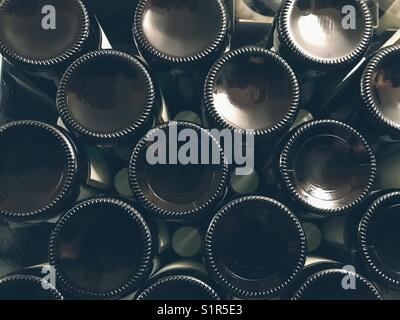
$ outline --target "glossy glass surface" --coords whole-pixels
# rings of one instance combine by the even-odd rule
[[[71,218],[67,222],[57,235],[58,246],[57,250],[58,270],[73,287],[96,293],[108,293],[126,283],[137,272],[143,258],[145,245],[139,225],[131,218],[125,210],[114,204],[99,203],[86,206]]]
[[[374,72],[373,78],[375,103],[377,107],[383,115],[385,117],[396,124],[400,126],[400,50],[398,52],[384,59]]]
[[[65,183],[67,164],[67,155],[58,138],[54,136],[44,129],[32,126],[14,126],[0,134],[0,209],[12,212],[23,213],[30,212],[41,209],[49,204],[58,196]]]
[[[289,30],[292,40],[301,51],[312,57],[319,59],[339,59],[344,57],[351,53],[359,46],[364,34],[366,21],[364,14],[358,2],[353,0],[328,0],[324,1],[304,0],[297,0],[293,6],[289,19]],[[342,8],[349,5],[356,9],[354,13],[355,21],[355,29],[353,26],[344,28],[342,22],[348,23],[346,16],[350,13],[347,10],[342,13]]]
[[[148,0],[143,15],[143,29],[144,35],[153,48],[164,54],[169,56],[182,58],[189,57],[202,52],[212,45],[216,38],[222,26],[222,22],[220,18],[220,8],[215,0]]]
[[[234,57],[219,70],[215,80],[213,94],[215,108],[221,117],[234,127],[242,129],[250,129],[259,130],[268,129],[280,122],[289,111],[292,103],[292,92],[293,90],[288,73],[281,65],[274,61],[269,57],[261,55],[243,55]]]
[[[179,204],[184,204],[201,198],[206,191],[212,181],[213,175],[212,170],[208,170],[206,166],[200,165],[189,165],[185,166],[179,165],[167,165],[163,166],[155,166],[148,170],[148,174],[149,182],[154,192],[160,197],[168,201],[175,202]]]
[[[153,154],[155,144],[149,141],[138,157],[136,171],[136,179],[141,190],[145,195],[146,201],[163,210],[177,212],[181,212],[195,210],[201,206],[205,205],[211,198],[213,198],[220,187],[221,180],[223,177],[223,161],[221,158],[221,151],[217,144],[207,135],[199,134],[198,143],[193,145],[190,149],[190,154],[194,156],[195,161],[187,164],[183,164],[172,157],[181,157],[183,149],[181,149],[187,142],[178,142],[176,151],[172,147],[162,151],[166,161],[165,163],[150,164],[147,160],[147,153]],[[211,164],[203,164],[201,157],[204,157],[204,148],[208,148],[209,155],[205,162]],[[215,154],[221,163],[216,164],[212,164],[213,154]],[[168,129],[158,129],[164,131],[169,142],[170,132]],[[183,127],[177,129],[178,135],[185,129]],[[206,140],[202,142],[201,136],[203,136]]]
[[[370,160],[370,156],[366,147],[359,138],[348,131],[333,127],[325,129],[314,127],[308,134],[299,138],[289,151],[288,160],[288,171],[291,185],[293,186],[304,202],[313,207],[323,210],[335,209],[350,204],[361,196],[362,193],[368,185],[371,173]]]
[[[227,278],[245,290],[268,290],[281,284],[291,276],[299,262],[301,251],[301,244],[300,235],[293,222],[288,215],[284,214],[278,209],[260,201],[247,201],[233,207],[227,216],[220,220],[215,231],[215,246],[214,259],[217,265],[220,265]]]
[[[400,234],[398,229],[400,225],[400,204],[395,204],[383,209],[376,214],[370,224],[369,231],[369,237],[371,241],[369,244],[372,251],[376,256],[382,268],[389,269],[394,273],[400,274]]]
[[[88,60],[79,66],[69,79],[67,87],[67,106],[73,118],[83,127],[92,132],[105,134],[119,132],[133,125],[140,117],[145,109],[148,97],[147,83],[145,78],[131,62],[118,56],[105,55],[95,57]]]
[[[71,0],[9,0],[5,6],[5,10],[0,12],[0,38],[3,43],[14,52],[20,56],[28,59],[39,60],[54,58],[64,53],[75,44],[82,31],[83,25],[81,10],[75,1]],[[42,13],[42,8],[47,5],[52,5],[55,9],[56,29],[44,29],[42,25],[42,20],[48,23],[46,16],[48,12]]]

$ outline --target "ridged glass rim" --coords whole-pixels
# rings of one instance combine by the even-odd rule
[[[0,286],[5,283],[9,282],[18,281],[24,282],[26,281],[31,282],[37,284],[41,286],[45,283],[47,287],[47,289],[42,288],[44,292],[48,292],[51,296],[53,296],[55,300],[64,300],[64,298],[60,292],[48,282],[44,279],[36,276],[28,275],[20,275],[16,274],[14,275],[10,275],[3,277],[5,278],[0,279]]]
[[[216,291],[207,284],[199,279],[191,276],[167,276],[156,281],[140,293],[136,299],[137,300],[144,300],[156,290],[161,286],[167,283],[172,282],[186,282],[191,284],[199,288],[204,291],[204,293],[208,294],[211,300],[222,300],[219,296]]]
[[[229,26],[229,20],[227,10],[223,1],[224,0],[214,0],[218,6],[221,22],[221,26],[215,39],[207,48],[200,52],[191,56],[185,57],[181,57],[171,56],[163,53],[153,47],[144,34],[142,23],[142,18],[149,0],[140,0],[135,12],[133,25],[132,29],[133,37],[137,46],[145,55],[149,55],[164,63],[171,65],[188,65],[196,62],[205,60],[221,47],[222,47],[226,39]],[[200,0],[205,1],[207,0]]]
[[[292,300],[301,300],[304,294],[312,284],[327,275],[336,274],[340,274],[343,278],[347,275],[354,275],[358,281],[361,281],[367,288],[371,290],[371,293],[375,295],[376,300],[383,300],[382,296],[376,287],[367,279],[361,275],[357,273],[348,270],[342,269],[329,269],[318,272],[307,279],[305,283],[304,282],[291,299]]]
[[[85,139],[96,143],[103,144],[119,142],[135,135],[147,122],[151,120],[152,115],[155,115],[157,99],[157,89],[150,72],[143,62],[133,56],[126,53],[110,49],[102,49],[87,53],[79,58],[71,64],[64,74],[58,86],[56,102],[60,116],[64,123],[79,135]],[[68,105],[67,92],[70,79],[79,69],[83,65],[87,62],[100,57],[117,57],[130,64],[139,74],[144,82],[146,89],[147,95],[143,112],[130,126],[122,130],[110,133],[101,133],[92,131],[78,122],[74,117]]]

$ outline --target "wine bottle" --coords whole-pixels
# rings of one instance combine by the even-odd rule
[[[359,258],[358,231],[360,222],[363,216],[372,203],[385,194],[396,189],[374,190],[356,209],[344,215],[333,216],[326,219],[323,219],[321,228],[323,236],[321,246],[319,250],[319,254],[334,260],[341,261],[347,264],[356,265],[360,265]]]
[[[148,131],[154,124],[158,123],[161,110],[162,99],[158,87],[145,64],[141,60],[122,52],[111,50],[98,50],[86,54],[74,62],[65,73],[58,87],[57,104],[61,118],[66,127],[83,139],[93,144],[111,146],[124,146],[136,141]]]
[[[23,223],[29,223],[29,221],[45,221],[69,208],[78,198],[93,190],[105,189],[109,187],[107,167],[98,158],[96,163],[93,157],[66,133],[62,129],[39,122],[26,120],[8,123],[0,128],[0,215],[8,220]]]
[[[143,208],[160,218],[183,222],[206,217],[224,198],[227,191],[228,166],[222,150],[216,139],[207,131],[196,125],[188,122],[169,122],[153,129],[145,136],[139,142],[135,147],[130,161],[129,172],[129,180],[132,192]],[[190,159],[181,157],[188,144],[190,144]],[[162,140],[157,140],[160,135]],[[180,139],[184,135],[186,139]]]
[[[400,193],[396,191],[387,193],[376,200],[368,209],[365,213],[359,225],[358,234],[360,256],[363,263],[370,275],[379,282],[389,287],[399,289],[400,287],[400,279],[399,275],[400,265],[400,260],[398,254],[398,249],[400,241],[396,227],[399,222],[398,208],[400,204]]]
[[[218,0],[192,1],[168,0],[169,1],[147,0],[141,0],[137,7],[134,20],[133,29],[135,40],[139,49],[146,58],[151,61],[162,64],[179,65],[191,64],[210,59],[217,54],[225,49],[229,21],[223,1]]]
[[[354,272],[344,269],[330,269],[318,272],[307,279],[307,280],[298,290],[293,297],[292,300],[382,300],[382,297],[378,288],[372,283],[364,277]]]
[[[364,0],[339,1],[321,0],[310,0],[304,1],[296,0],[284,1],[277,19],[277,25],[274,35],[274,48],[293,65],[298,75],[302,90],[303,102],[310,111],[317,111],[320,107],[319,103],[332,88],[339,84],[340,80],[362,59],[370,45],[373,34],[373,28],[371,12]]]
[[[333,96],[323,107],[324,111],[316,116],[333,118],[342,120],[350,124],[365,136],[378,149],[377,153],[382,153],[386,156],[394,143],[400,137],[396,122],[396,107],[398,103],[398,82],[396,77],[399,70],[396,63],[400,56],[400,46],[385,45],[349,74]],[[380,169],[386,170],[385,166],[380,166]],[[334,106],[341,106],[339,109]],[[355,95],[354,92],[360,93]]]
[[[0,53],[3,57],[4,62],[2,80],[8,86],[7,105],[8,116],[14,120],[37,120],[56,125],[57,117],[57,109],[54,102],[58,83],[63,73],[71,62],[81,54],[99,47],[101,43],[101,32],[96,19],[87,9],[84,3],[80,0],[35,0],[31,1],[17,0],[2,1],[0,8]]]
[[[227,53],[215,63],[209,72],[205,83],[204,96],[204,112],[210,125],[220,128],[228,128],[245,134],[252,129],[257,139],[271,141],[288,131],[295,120],[299,109],[300,92],[296,76],[289,65],[275,53],[256,47],[244,47]]]
[[[378,51],[388,47],[400,44],[400,33],[395,30],[385,30],[384,25],[382,30],[378,31],[378,33],[383,31],[385,35],[380,34],[374,37],[374,40],[366,54],[357,65],[339,79],[339,83],[319,102],[320,106],[318,112],[314,114],[320,118],[332,118],[349,123],[356,117],[362,108],[361,99],[358,95],[354,95],[354,92],[360,92],[360,83],[364,69],[365,69],[369,61]],[[363,119],[360,124],[360,128],[365,127],[365,119]],[[370,126],[365,132],[370,132],[372,128]],[[387,16],[391,16],[393,19],[393,13],[388,13]],[[374,1],[376,6],[380,6],[381,4]],[[376,29],[379,30],[381,25]]]
[[[346,124],[332,120],[318,120],[309,122],[297,128],[286,144],[281,152],[277,166],[277,174],[282,191],[299,205],[314,214],[325,217],[345,213],[354,209],[365,200],[373,189],[376,173],[376,162],[374,154],[366,140],[355,130]]]
[[[325,270],[334,269],[341,269],[345,266],[340,262],[324,258],[320,256],[311,255],[307,255],[306,261],[303,269],[297,278],[281,296],[281,299],[286,300],[290,300],[295,294],[302,285],[312,276],[317,273]]]
[[[282,150],[296,130],[302,125],[314,120],[314,117],[311,113],[304,109],[300,109],[296,118],[290,129],[281,137],[271,144],[263,144],[261,145],[264,152],[264,156],[261,155],[256,164],[256,168],[259,174],[260,190],[268,190],[268,195],[280,201],[285,202],[287,201],[279,186],[279,178],[277,175],[278,170],[277,169],[279,163]],[[259,149],[257,145],[256,150]]]
[[[139,300],[220,300],[222,295],[216,290],[203,265],[186,261],[178,261],[162,268],[150,279],[144,289],[138,291],[136,299]]]
[[[140,213],[127,202],[119,199],[100,196],[86,200],[76,205],[60,218],[52,233],[49,244],[50,265],[55,268],[57,279],[64,291],[76,298],[95,299],[111,299],[120,298],[133,292],[149,275],[152,270],[155,251],[154,235]]]
[[[226,7],[222,0],[170,0],[166,1],[154,0],[140,0],[135,13],[133,25],[133,33],[135,42],[140,53],[153,68],[160,82],[167,103],[171,108],[172,117],[184,110],[188,110],[200,113],[201,99],[201,91],[207,71],[212,64],[229,46],[229,19]]]
[[[276,46],[278,50],[296,61],[304,64],[313,69],[340,68],[346,65],[356,63],[366,51],[373,34],[371,13],[365,1],[361,0],[340,1],[318,0],[309,0],[305,1],[295,0],[288,0],[283,5],[278,18]]]
[[[63,300],[63,297],[58,290],[57,290],[50,284],[41,278],[33,276],[21,275],[12,275],[0,279],[0,299],[3,300]]]
[[[1,3],[0,10],[0,51],[7,61],[10,73],[17,77],[20,71],[45,92],[55,91],[55,86],[68,65],[77,57],[85,52],[99,47],[101,40],[99,27],[95,18],[87,9],[84,3],[80,0],[34,0],[30,1],[18,0],[6,0]]]
[[[400,105],[400,69],[399,65],[400,59],[400,45],[392,46],[379,50],[376,54],[368,63],[364,71],[361,82],[361,89],[362,105],[365,117],[374,129],[383,134],[387,134],[399,138],[400,136],[400,118],[398,114],[398,109]]]
[[[251,196],[238,199],[228,203],[214,217],[209,226],[205,239],[205,256],[207,265],[211,274],[220,287],[234,297],[252,299],[258,299],[276,296],[282,293],[296,278],[304,266],[306,250],[306,241],[304,232],[298,219],[286,206],[270,198]]]

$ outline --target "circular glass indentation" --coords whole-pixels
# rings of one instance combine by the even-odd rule
[[[151,247],[151,239],[146,239],[145,231],[147,227],[134,209],[122,202],[116,200],[100,199],[88,200],[70,210],[57,224],[50,243],[51,260],[55,264],[57,271],[64,286],[76,294],[86,294],[90,296],[112,296],[120,294],[124,290],[138,281],[142,277],[149,265],[148,255]]]
[[[290,39],[301,52],[312,58],[325,61],[345,59],[356,52],[359,49],[366,37],[367,25],[365,10],[361,5],[360,1],[350,0],[330,0],[324,1],[302,0],[293,1],[288,16],[287,26]]]
[[[135,126],[148,108],[150,91],[149,86],[149,79],[142,65],[133,58],[120,54],[113,54],[107,51],[101,51],[88,55],[89,59],[85,58],[76,64],[66,80],[65,91],[65,101],[67,112],[79,126],[93,135],[98,134],[116,134]]]
[[[170,57],[185,58],[197,55],[211,47],[217,39],[223,28],[223,21],[221,18],[221,7],[216,0],[193,0],[189,1],[175,0],[148,0],[144,7],[142,17],[142,27],[144,36],[149,44],[158,51]]]
[[[258,53],[248,53],[250,54],[237,55],[232,57],[220,67],[217,71],[213,85],[213,100],[214,107],[218,114],[222,118],[233,127],[241,129],[266,130],[276,126],[289,112],[292,107],[294,87],[291,78],[283,64],[266,54]]]
[[[68,182],[71,177],[70,166],[75,162],[69,158],[73,155],[73,147],[63,135],[55,129],[45,129],[52,127],[34,122],[15,122],[0,129],[0,209],[14,214],[27,214],[44,209],[55,201],[60,201],[59,197],[65,197],[66,189],[71,187]],[[72,176],[77,173],[72,172]]]
[[[309,207],[323,211],[342,210],[353,205],[365,196],[370,190],[372,181],[375,175],[375,159],[365,140],[349,127],[333,122],[321,122],[317,121],[303,126],[295,132],[294,136],[285,147],[281,157],[280,171],[283,176],[286,185],[295,197]]]
[[[231,202],[216,215],[210,225],[206,238],[206,257],[212,273],[220,283],[226,286],[227,290],[232,291],[232,286],[236,294],[254,296],[260,295],[266,296],[275,294],[297,274],[304,262],[305,240],[301,226],[293,215],[275,202],[266,198],[256,197],[247,197]]]
[[[130,168],[130,180],[132,190],[144,204],[156,213],[163,215],[186,216],[201,212],[215,203],[225,191],[227,168],[221,148],[208,132],[193,124],[178,122],[161,126],[153,130],[148,137],[141,140],[134,150]],[[178,141],[177,137],[186,132],[192,136]],[[162,135],[165,139],[156,139]]]

